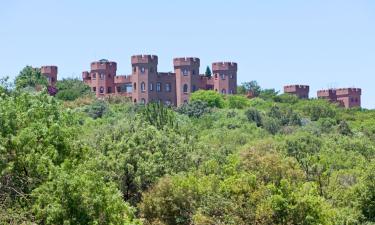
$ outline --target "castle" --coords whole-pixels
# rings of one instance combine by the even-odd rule
[[[157,67],[158,63],[158,57],[154,55],[135,55],[131,57],[132,74],[128,75],[116,75],[117,63],[106,60],[101,60],[91,63],[91,71],[84,71],[82,74],[83,81],[90,86],[97,97],[101,97],[111,95],[119,95],[128,97],[135,103],[140,103],[145,104],[151,102],[161,102],[168,105],[179,106],[189,101],[190,94],[200,89],[207,90],[214,90],[223,94],[235,94],[237,87],[237,64],[233,62],[216,62],[212,63],[212,67],[213,77],[208,77],[199,73],[200,59],[195,57],[173,58],[174,72],[159,72]]]
[[[124,96],[130,98],[132,102],[145,104],[151,102],[161,102],[168,105],[179,106],[189,101],[190,94],[198,90],[214,90],[222,94],[236,94],[237,84],[237,63],[231,62],[216,62],[212,63],[212,78],[199,73],[200,59],[193,57],[173,58],[174,72],[157,72],[158,57],[154,55],[133,55],[131,58],[132,74],[128,75],[117,75],[117,63],[103,59],[91,63],[90,70],[82,72],[83,82],[87,84],[98,98],[108,96],[115,95]],[[321,90],[317,91],[317,97],[321,99],[325,99],[342,107],[348,108],[361,107],[361,94],[362,92],[360,88],[341,88],[335,89]],[[307,85],[286,85],[284,88],[284,93],[296,95],[299,99],[308,99],[310,87]],[[58,70],[57,66],[41,66],[41,74],[47,77],[49,86],[54,87],[56,83]]]
[[[330,102],[335,103],[342,107],[349,108],[357,107],[361,107],[361,92],[362,92],[360,88],[340,88],[336,89],[318,90],[317,93],[317,97],[320,99],[325,99]],[[284,93],[292,94],[302,99],[309,99],[309,85],[288,85],[284,87]]]

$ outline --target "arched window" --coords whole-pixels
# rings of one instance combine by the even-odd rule
[[[226,89],[222,89],[221,93],[224,94],[226,94]]]
[[[153,91],[153,83],[151,83],[153,82],[149,83],[149,91]]]
[[[104,87],[100,87],[100,93],[103,94],[104,92]]]
[[[145,68],[143,67],[141,67],[141,73],[145,73]]]
[[[136,83],[134,83],[133,86],[134,92],[136,89]]]
[[[141,100],[141,104],[145,104],[146,102],[146,101],[143,97]]]
[[[183,69],[183,75],[186,76],[188,75],[188,69]]]
[[[183,88],[183,92],[186,93],[188,92],[188,85],[186,84],[184,84]]]
[[[138,102],[136,101],[138,100],[134,99],[134,103]]]
[[[224,80],[225,80],[225,74],[221,74],[221,79]]]
[[[143,81],[141,84],[141,91],[144,92],[145,92],[145,83]]]

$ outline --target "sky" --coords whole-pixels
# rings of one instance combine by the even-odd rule
[[[315,97],[318,89],[346,87],[362,87],[362,103],[365,108],[375,109],[375,0],[239,0],[191,0],[187,1],[155,0],[132,1],[118,0],[0,0],[0,77],[9,76],[13,79],[25,65],[38,67],[44,65],[57,65],[59,69],[58,78],[81,77],[81,71],[88,70],[91,62],[104,58],[118,62],[118,74],[131,74],[130,57],[135,54],[154,54],[159,56],[159,72],[173,71],[173,57],[198,56],[201,61],[201,74],[207,66],[216,61],[233,61],[238,63],[238,83],[255,80],[264,88],[274,88],[281,91],[284,84],[310,84],[310,97]]]

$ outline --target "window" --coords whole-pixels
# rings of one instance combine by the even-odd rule
[[[194,84],[192,87],[192,92],[195,92],[196,90],[196,86]]]
[[[183,75],[186,76],[188,75],[188,69],[183,69]]]
[[[171,101],[170,100],[166,100],[165,103],[165,105],[169,106],[170,104],[171,106]]]
[[[100,79],[103,80],[105,76],[104,74],[100,74]]]
[[[195,70],[192,70],[192,75],[195,75]]]
[[[154,71],[153,67],[150,67],[149,71],[151,72],[149,73],[153,73]]]
[[[234,77],[234,75],[232,73],[230,76],[230,79],[233,79]]]
[[[116,89],[119,94],[121,91],[121,86],[117,86]]]
[[[221,79],[224,80],[225,80],[225,74],[221,74]]]
[[[94,72],[92,75],[92,79],[95,80],[96,80],[96,74]]]
[[[218,75],[216,73],[215,75],[215,79],[217,79]]]
[[[143,97],[141,100],[141,104],[145,104],[146,102],[146,101]]]
[[[233,90],[231,88],[230,93],[230,94],[234,94]]]
[[[186,93],[188,92],[188,85],[186,84],[184,84],[183,88],[183,92]]]
[[[153,91],[153,83],[149,83],[149,91]]]
[[[161,92],[161,84],[159,81],[156,85],[156,90],[157,92]]]
[[[145,92],[145,83],[143,81],[141,84],[141,91],[144,92]]]
[[[104,92],[104,87],[100,87],[100,94],[103,94]]]
[[[136,73],[136,67],[133,67],[133,72]]]
[[[93,92],[96,92],[96,87],[94,87],[92,88]]]
[[[145,73],[145,68],[143,67],[141,67],[141,73]]]
[[[107,93],[112,93],[112,91],[111,87],[108,87],[107,89]]]
[[[221,93],[224,94],[226,94],[226,90],[224,89],[222,89]]]
[[[166,83],[165,86],[165,91],[167,92],[171,92],[171,84],[170,83]]]
[[[135,92],[136,89],[136,83],[133,84],[134,90]]]

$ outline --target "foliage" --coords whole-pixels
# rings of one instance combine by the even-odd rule
[[[198,101],[202,101],[207,103],[209,107],[213,107],[222,108],[225,106],[225,103],[223,95],[215,91],[211,90],[205,91],[207,90],[199,90],[191,94],[190,100],[191,102]]]
[[[229,95],[227,98],[227,100],[228,104],[227,104],[229,108],[236,109],[242,109],[248,106],[249,106],[249,101],[245,96],[237,95]]]
[[[0,224],[143,224],[147,225],[188,224],[204,225],[229,224],[252,224],[265,225],[304,224],[313,225],[374,224],[375,118],[374,110],[346,110],[322,100],[300,100],[292,95],[278,95],[273,91],[261,90],[259,97],[247,99],[243,96],[233,95],[224,96],[214,91],[198,91],[192,94],[192,101],[176,109],[157,104],[139,105],[131,103],[125,98],[106,98],[99,100],[90,95],[85,95],[71,101],[66,101],[50,96],[45,92],[27,93],[24,88],[12,90],[11,86],[2,84],[0,106]]]
[[[209,108],[207,103],[199,100],[197,100],[192,102],[184,104],[178,108],[177,109],[176,111],[181,114],[184,114],[190,117],[192,117],[199,118],[205,114],[210,112],[210,108]]]
[[[238,88],[238,93],[241,94],[246,94],[250,92],[251,92],[254,97],[258,97],[262,91],[260,86],[258,85],[257,81],[251,81],[249,82],[245,82],[241,84]]]
[[[72,101],[82,96],[83,96],[87,95],[91,93],[90,89],[91,88],[82,81],[76,78],[75,79],[69,78],[57,81],[56,86],[58,90],[58,92],[56,96],[58,99],[68,101]]]
[[[211,78],[212,77],[212,73],[210,68],[208,65],[206,68],[205,75],[206,77]]]
[[[106,102],[102,100],[97,100],[90,105],[86,106],[85,111],[88,115],[94,119],[101,118],[108,110],[108,106]]]
[[[15,86],[18,90],[29,87],[36,88],[38,85],[46,87],[48,83],[46,77],[42,75],[39,68],[34,68],[30,66],[26,66],[26,67],[22,69],[17,77],[16,76],[15,82]]]

